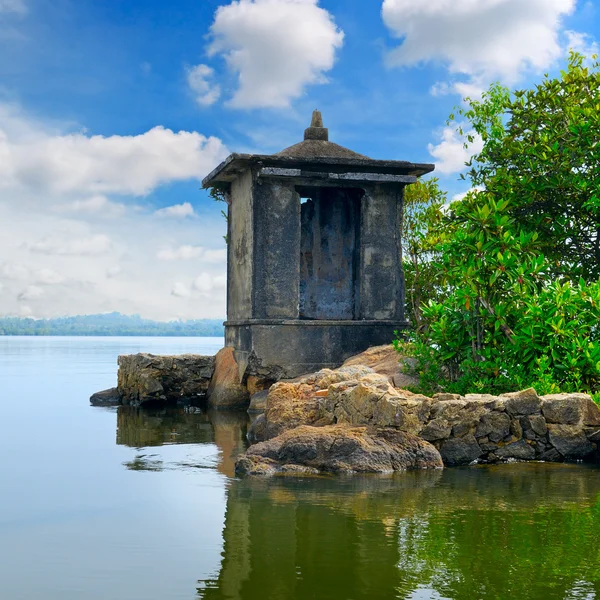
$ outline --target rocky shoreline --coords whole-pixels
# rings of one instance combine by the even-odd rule
[[[412,383],[399,367],[397,355],[391,346],[373,348],[349,360],[339,369],[327,369],[289,381],[272,382],[267,374],[240,373],[231,348],[226,348],[213,357],[186,355],[174,357],[144,354],[119,357],[118,387],[93,395],[90,402],[98,405],[119,404],[135,406],[179,404],[198,405],[204,403],[213,408],[230,409],[244,408],[258,414],[247,435],[252,446],[237,461],[236,472],[240,475],[304,474],[354,472],[384,473],[401,470],[515,461],[544,461],[599,460],[600,410],[587,394],[560,394],[540,396],[532,389],[496,396],[485,394],[436,394],[431,398],[413,393],[400,387]]]

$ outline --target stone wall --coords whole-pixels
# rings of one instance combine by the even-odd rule
[[[303,425],[328,425],[332,424],[369,425],[378,428],[394,428],[432,443],[439,451],[446,466],[466,465],[473,462],[494,463],[512,460],[539,460],[555,462],[588,458],[598,454],[597,450],[600,439],[600,409],[587,394],[563,394],[540,396],[533,389],[497,396],[482,394],[465,395],[439,394],[430,398],[392,387],[388,378],[365,367],[349,366],[333,371],[325,370],[294,382],[281,382],[271,388],[267,400],[265,413],[254,422],[250,432],[251,438],[258,441],[278,436],[290,429]]]

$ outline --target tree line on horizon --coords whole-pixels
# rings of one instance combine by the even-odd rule
[[[22,335],[41,336],[65,335],[74,336],[164,336],[191,337],[220,337],[224,335],[223,319],[204,319],[164,322],[145,319],[138,315],[124,315],[117,312],[103,314],[69,316],[44,319],[38,319],[18,317],[0,317],[0,336]]]

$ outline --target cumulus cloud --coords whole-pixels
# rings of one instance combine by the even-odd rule
[[[285,107],[294,99],[300,96],[307,85],[326,82],[325,75],[334,65],[336,50],[342,46],[344,34],[336,25],[330,13],[317,5],[319,0],[237,0],[228,5],[219,7],[210,30],[211,41],[208,48],[209,56],[222,55],[230,69],[238,76],[239,86],[228,104],[236,108]]]
[[[29,275],[29,269],[25,266],[21,264],[5,262],[0,267],[0,278],[7,280],[22,280],[26,279]]]
[[[65,281],[65,277],[59,273],[51,269],[45,268],[39,270],[35,272],[34,277],[36,283],[50,285],[54,285],[62,283]]]
[[[176,218],[183,218],[195,215],[192,205],[188,202],[184,202],[186,203],[175,205],[170,206],[157,210],[154,214],[159,217]]]
[[[19,294],[18,299],[20,301],[24,301],[38,299],[44,295],[44,290],[40,287],[33,285],[29,285],[24,291]]]
[[[213,276],[203,271],[193,282],[193,289],[205,295],[209,294],[215,290],[221,290],[226,288],[226,277],[222,275]]]
[[[59,133],[45,129],[21,114],[15,107],[0,104],[0,189],[20,188],[57,196],[71,195],[126,194],[137,196],[145,195],[164,183],[194,179],[199,180],[230,153],[220,139],[195,132],[181,131],[177,132],[158,126],[142,134],[131,136],[114,135],[110,136],[90,135],[81,132]]]
[[[565,34],[567,38],[567,50],[573,50],[589,58],[599,54],[599,47],[597,42],[589,35],[584,33],[571,30],[566,30]]]
[[[467,75],[480,83],[483,79],[486,84],[496,77],[507,83],[513,83],[525,69],[543,70],[563,54],[559,41],[561,19],[574,11],[577,0],[383,0],[382,16],[385,23],[395,36],[402,39],[400,45],[389,54],[389,62],[394,65],[412,65],[427,61],[437,60],[447,64],[452,73]]]
[[[29,245],[29,250],[37,253],[53,255],[80,256],[98,255],[107,253],[112,247],[112,241],[107,235],[101,234],[97,234],[86,238],[73,239],[55,238],[49,237]]]
[[[483,147],[483,142],[480,136],[473,131],[468,131],[462,136],[452,127],[446,127],[442,130],[440,143],[427,145],[429,152],[436,160],[436,171],[443,174],[448,174],[460,172],[464,169],[465,165],[471,158],[475,154],[480,153]],[[465,141],[469,135],[474,136],[474,141],[465,149]]]
[[[58,212],[62,212],[86,214],[90,214],[106,217],[119,217],[127,210],[125,204],[111,201],[104,195],[95,195],[88,198],[75,200],[71,202],[59,204],[54,208]]]
[[[156,256],[160,260],[165,261],[169,261],[201,259],[203,262],[212,263],[222,263],[226,261],[227,252],[225,248],[216,250],[211,249],[207,249],[201,246],[184,245],[177,248],[166,248],[159,251]]]
[[[189,288],[184,284],[180,282],[176,282],[171,292],[171,295],[182,298],[187,298],[191,296],[191,292]]]
[[[196,102],[201,106],[209,106],[213,104],[219,99],[221,92],[220,86],[213,81],[214,75],[214,69],[204,64],[200,64],[189,69],[187,73],[187,82],[194,95]]]

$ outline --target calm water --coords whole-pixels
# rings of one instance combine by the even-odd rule
[[[101,600],[380,598],[425,599],[600,598],[600,469],[574,465],[503,465],[377,477],[238,480],[231,477],[235,455],[243,450],[247,419],[243,414],[195,414],[90,408],[88,395],[116,383],[116,355],[144,350],[156,353],[215,352],[223,343],[218,338],[0,338],[0,399],[2,410],[0,445],[0,600]]]

